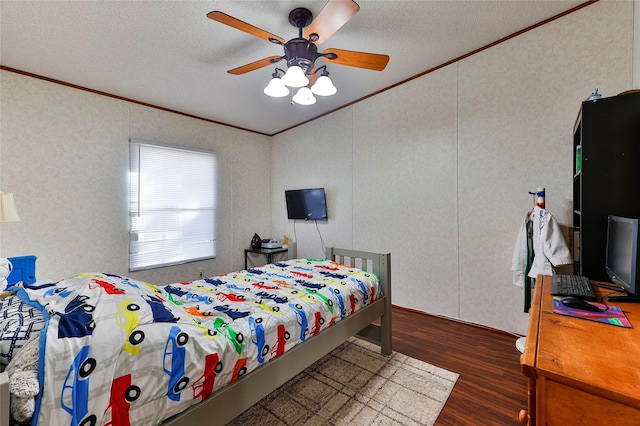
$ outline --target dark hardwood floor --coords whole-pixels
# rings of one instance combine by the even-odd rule
[[[527,407],[527,380],[521,373],[519,364],[520,354],[515,347],[516,337],[505,333],[439,317],[394,307],[393,312],[393,350],[460,374],[460,376],[446,404],[437,421],[435,426],[462,426],[519,425],[518,418],[519,411]]]

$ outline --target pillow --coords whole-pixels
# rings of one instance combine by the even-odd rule
[[[20,348],[25,345],[30,338],[32,334],[43,329],[45,324],[44,318],[40,309],[25,303],[16,295],[11,295],[0,300],[0,372],[4,371],[7,365]]]

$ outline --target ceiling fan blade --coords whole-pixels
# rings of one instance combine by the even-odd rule
[[[338,49],[326,49],[322,54],[334,54],[338,56],[334,60],[326,56],[322,56],[323,59],[332,63],[348,66],[356,67],[373,70],[380,71],[384,70],[390,58],[386,55],[353,51]]]
[[[244,65],[240,67],[229,70],[227,72],[234,75],[240,75],[249,72],[271,65],[276,62],[277,62],[283,58],[279,56],[272,56]]]
[[[207,14],[207,17],[213,20],[245,32],[256,37],[272,42],[277,41],[281,44],[285,43],[284,39],[240,20],[219,11],[212,11]]]
[[[307,75],[309,82],[308,87],[312,87],[320,76],[321,75],[317,73],[317,68],[314,66],[310,73],[310,75]]]
[[[326,41],[339,29],[355,15],[360,9],[359,5],[352,0],[329,0],[327,3],[305,31],[305,38],[309,39],[311,34],[318,34],[318,39],[313,43],[320,44]]]

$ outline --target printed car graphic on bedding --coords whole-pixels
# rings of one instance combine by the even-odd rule
[[[289,306],[296,311],[297,316],[297,320],[300,327],[300,341],[304,341],[309,332],[308,323],[306,315],[301,305],[297,304],[289,303]]]
[[[229,316],[232,320],[233,321],[242,318],[249,316],[249,312],[240,311],[236,308],[230,308],[229,305],[214,306],[214,310],[224,313]]]
[[[93,278],[89,284],[89,289],[102,288],[106,293],[110,295],[121,294],[127,293],[123,290],[118,288],[112,283],[95,278]]]
[[[231,341],[235,348],[237,353],[240,354],[242,350],[244,338],[243,334],[241,332],[237,332],[226,323],[223,318],[217,317],[214,321],[214,327],[218,332],[226,337],[230,341]]]
[[[69,295],[73,293],[73,291],[66,289],[68,288],[62,287],[55,287],[54,285],[54,287],[44,292],[43,295],[45,297],[50,297],[55,295],[61,298],[65,298],[69,296]]]
[[[266,312],[271,313],[269,314],[281,315],[280,308],[278,305],[274,306],[270,306],[263,300],[258,301],[252,301],[251,303],[258,306],[261,309]]]
[[[347,314],[344,302],[344,300],[339,290],[340,289],[333,289],[333,291],[337,298],[339,303],[340,311],[340,318],[343,319],[346,315]]]
[[[130,426],[130,421],[129,414],[130,404],[138,399],[141,393],[140,387],[132,384],[132,374],[128,374],[114,379],[112,383],[109,405],[104,413],[104,426]]]
[[[153,322],[165,322],[176,323],[180,318],[175,317],[171,311],[155,296],[146,296],[142,296],[147,302],[151,309],[153,316]]]
[[[54,314],[59,316],[58,327],[58,337],[61,338],[81,337],[91,335],[96,326],[92,314],[96,307],[85,302],[90,298],[85,295],[77,295],[65,308],[64,313],[56,312]]]
[[[96,367],[96,360],[89,357],[90,346],[84,346],[75,357],[65,378],[60,397],[60,406],[68,413],[72,416],[71,425],[86,426],[92,426],[96,424],[97,420],[96,415],[92,414],[88,415],[89,387],[89,376]]]
[[[127,332],[128,337],[123,346],[123,350],[134,355],[138,355],[140,350],[138,345],[144,341],[145,335],[142,330],[135,330],[139,323],[139,314],[140,306],[129,299],[124,299],[118,306],[116,312],[115,319],[118,326]]]
[[[284,328],[286,327],[282,324],[277,325],[277,342],[274,346],[271,353],[271,357],[274,358],[280,355],[285,352],[287,339],[288,341],[290,337],[290,333]]]
[[[325,321],[321,314],[321,312],[315,312],[314,314],[315,322],[313,327],[310,333],[312,335],[317,335]]]
[[[328,298],[324,295],[315,289],[305,288],[305,291],[310,294],[322,300],[327,307],[330,312],[333,313],[333,301]]]
[[[239,378],[243,376],[247,371],[247,367],[246,366],[248,358],[244,357],[246,358],[240,358],[235,364],[232,376],[229,382],[229,384],[235,381]]]
[[[246,301],[246,297],[242,294],[236,294],[230,293],[218,292],[216,296],[216,298],[220,301],[225,302],[223,301],[238,302],[242,302]]]
[[[205,361],[204,373],[199,379],[195,380],[192,387],[193,391],[193,398],[196,399],[200,398],[202,400],[206,399],[213,391],[215,383],[216,375],[221,372],[223,368],[223,364],[219,359],[218,353],[206,354]]]
[[[167,393],[167,397],[174,401],[180,401],[180,392],[189,384],[189,378],[184,376],[185,372],[186,350],[185,346],[190,337],[177,326],[172,326],[165,347],[163,358],[163,364],[164,372],[170,376]]]
[[[278,294],[261,291],[256,293],[256,296],[262,299],[269,299],[279,304],[287,303],[289,299],[285,296],[279,296]]]
[[[266,344],[265,333],[264,327],[262,323],[264,319],[251,316],[249,318],[249,324],[251,332],[251,338],[252,342],[257,346],[257,359],[260,364],[264,363],[265,359],[264,357],[269,353],[269,345]]]

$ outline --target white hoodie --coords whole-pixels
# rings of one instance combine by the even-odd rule
[[[512,257],[513,285],[523,286],[525,278],[527,261],[527,238],[526,225],[529,220],[533,220],[533,242],[534,258],[528,276],[534,278],[539,274],[552,275],[553,271],[552,266],[571,264],[573,260],[562,233],[560,226],[549,212],[535,205],[532,212],[526,215],[517,238]]]

